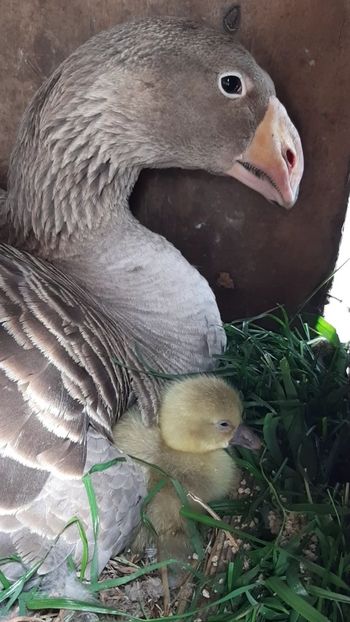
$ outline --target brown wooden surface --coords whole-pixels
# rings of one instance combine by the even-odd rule
[[[274,79],[278,93],[301,133],[306,165],[299,201],[291,213],[270,205],[262,198],[233,180],[213,177],[202,173],[177,171],[143,172],[133,197],[134,210],[141,221],[173,242],[208,279],[214,288],[225,319],[261,312],[279,302],[295,308],[330,271],[334,263],[346,206],[349,133],[349,76],[350,49],[348,0],[288,0],[241,0],[242,19],[239,37]],[[8,159],[20,116],[30,97],[42,81],[67,54],[94,33],[134,16],[168,14],[201,18],[221,29],[223,15],[232,2],[219,0],[0,0],[0,178],[4,186]]]

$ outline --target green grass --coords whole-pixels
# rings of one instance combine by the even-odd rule
[[[243,449],[235,453],[236,462],[256,484],[252,497],[214,503],[212,508],[226,522],[193,512],[185,502],[181,512],[188,520],[198,550],[198,534],[205,528],[227,529],[249,546],[242,547],[232,561],[212,576],[205,575],[201,555],[195,573],[195,586],[191,600],[185,613],[159,618],[163,620],[194,620],[200,618],[213,622],[257,622],[268,620],[288,622],[346,622],[350,620],[350,510],[349,505],[350,455],[350,386],[347,369],[350,364],[348,350],[339,340],[335,331],[323,318],[308,318],[308,323],[299,316],[290,321],[282,308],[277,315],[267,314],[257,322],[250,320],[227,325],[228,348],[221,360],[217,373],[224,376],[242,392],[245,404],[245,420],[260,433],[265,443],[259,455]],[[65,607],[107,613],[107,609],[101,605],[93,606],[61,599],[53,602],[34,594],[24,595],[23,580],[12,586],[0,572],[0,581],[3,587],[0,598],[3,607],[19,600],[22,610]],[[123,584],[155,571],[162,563],[135,570],[133,574],[98,584],[96,574],[90,586],[92,593]],[[89,477],[85,477],[96,536],[98,532],[98,509]],[[242,517],[241,524],[256,526],[239,528],[228,519],[237,515]],[[202,592],[205,587],[212,596],[203,604]],[[109,613],[135,620],[125,613],[110,609]],[[269,519],[274,516],[275,530],[272,534]],[[180,497],[184,500],[180,485],[175,481]]]

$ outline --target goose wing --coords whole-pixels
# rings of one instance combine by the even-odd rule
[[[5,245],[0,245],[0,389],[1,393],[0,420],[0,514],[16,511],[32,502],[39,494],[51,474],[69,478],[79,478],[84,472],[87,448],[87,431],[90,425],[104,438],[112,441],[111,426],[121,412],[125,410],[130,392],[130,379],[126,369],[115,364],[115,359],[125,360],[126,353],[122,336],[118,335],[115,327],[108,326],[108,319],[94,310],[93,302],[80,288],[52,266]]]

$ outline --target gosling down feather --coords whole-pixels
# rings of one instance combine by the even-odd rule
[[[196,496],[206,503],[228,496],[234,497],[239,483],[239,471],[230,455],[225,450],[231,445],[239,445],[258,450],[260,445],[259,438],[247,427],[242,424],[242,404],[236,391],[221,379],[205,375],[176,382],[166,389],[159,409],[159,426],[145,427],[136,406],[129,410],[114,427],[113,434],[118,446],[126,453],[149,464],[144,467],[149,492],[164,478],[164,472],[181,483],[186,492]],[[147,506],[146,511],[156,534],[142,526],[133,545],[142,551],[147,546],[156,545],[160,559],[174,558],[185,560],[192,553],[186,531],[186,524],[180,514],[181,501],[173,485],[169,481],[153,498]],[[200,506],[188,497],[189,503],[199,510]],[[149,465],[161,467],[160,471]]]
[[[38,572],[52,579],[56,591],[64,590],[68,555],[79,565],[82,547],[76,524],[64,529],[72,516],[79,516],[89,542],[89,562],[94,548],[89,505],[82,477],[94,464],[107,462],[122,455],[113,442],[112,430],[120,415],[137,399],[143,423],[152,423],[159,405],[162,384],[142,371],[145,366],[167,373],[210,370],[225,347],[225,338],[215,298],[207,282],[169,242],[140,225],[129,211],[128,198],[142,167],[170,167],[195,168],[235,177],[287,209],[295,203],[303,169],[303,154],[298,134],[276,94],[272,81],[247,51],[227,35],[188,21],[168,18],[127,23],[93,37],[65,60],[41,86],[25,112],[11,157],[6,201],[2,200],[1,223],[6,223],[7,243],[0,246],[0,383],[2,400],[0,410],[0,555],[18,554],[26,566],[44,560]],[[140,504],[147,488],[143,468],[127,460],[92,476],[99,512],[98,569],[127,544],[139,519]],[[17,563],[6,569],[14,576],[24,570]]]

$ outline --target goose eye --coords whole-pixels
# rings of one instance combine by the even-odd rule
[[[217,424],[216,424],[219,429],[224,431],[231,427],[231,426],[230,422],[226,421],[219,421],[221,422],[217,422]]]
[[[242,97],[245,93],[245,89],[244,84],[242,78],[239,74],[233,73],[226,73],[220,75],[219,80],[219,87],[222,93],[226,96],[232,99]]]

